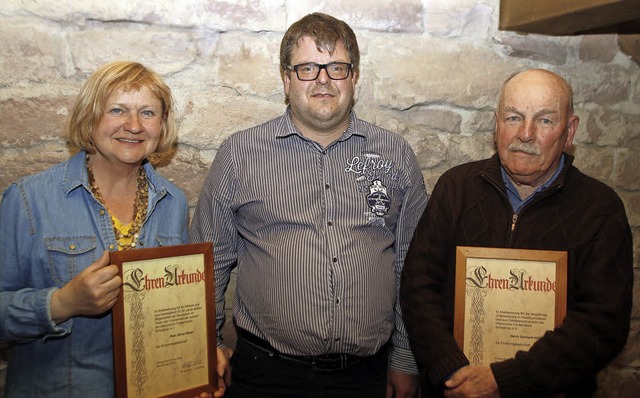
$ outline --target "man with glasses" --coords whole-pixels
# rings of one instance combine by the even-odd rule
[[[233,266],[239,267],[233,314],[239,337],[230,364],[232,377],[227,397],[413,397],[418,387],[417,371],[399,311],[398,284],[404,256],[417,221],[426,204],[425,185],[415,156],[404,138],[358,119],[352,109],[359,70],[359,50],[354,31],[345,23],[327,15],[315,13],[293,24],[284,35],[280,51],[281,69],[288,106],[285,114],[264,124],[232,135],[222,144],[213,163],[197,205],[190,231],[192,242],[213,241],[219,333],[224,321],[224,295]]]

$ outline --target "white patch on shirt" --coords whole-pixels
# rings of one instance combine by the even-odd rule
[[[386,215],[390,207],[391,199],[387,194],[387,187],[383,185],[380,180],[374,180],[369,187],[369,193],[367,196],[367,201],[372,213],[380,217]]]

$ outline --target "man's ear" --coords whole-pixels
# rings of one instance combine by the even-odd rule
[[[572,115],[568,123],[567,128],[567,134],[566,141],[564,146],[564,150],[567,151],[572,145],[575,135],[576,132],[579,125],[579,117],[576,115]]]
[[[285,98],[288,98],[289,94],[289,89],[291,81],[290,72],[290,71],[285,70],[282,75]]]

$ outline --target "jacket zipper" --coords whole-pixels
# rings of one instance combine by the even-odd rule
[[[537,198],[535,198],[529,203],[521,209],[521,214],[529,208],[534,204],[543,199],[550,196],[563,187],[564,183],[560,183],[559,185],[550,187],[545,191],[541,192]],[[508,238],[507,248],[512,247],[512,241],[513,235],[517,225],[517,222],[519,218],[518,214],[514,213],[512,216],[510,230]],[[482,176],[492,185],[495,187],[505,200],[507,204],[511,209],[511,206],[508,197],[492,179],[487,176],[483,174]]]
[[[482,177],[490,184],[495,188],[504,199],[508,207],[511,208],[511,205],[509,201],[508,197],[493,180],[486,175],[482,173]],[[511,238],[516,226],[516,222],[518,217],[517,214],[513,214],[512,219],[510,230],[508,237],[506,248],[511,247]]]

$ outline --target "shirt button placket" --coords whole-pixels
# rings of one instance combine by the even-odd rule
[[[336,267],[338,264],[337,239],[335,235],[334,222],[336,212],[332,179],[336,176],[332,174],[337,171],[332,167],[331,156],[326,150],[322,152],[321,162],[322,176],[324,186],[323,199],[325,204],[323,213],[326,233],[328,255],[330,259],[330,272],[332,276],[327,287],[331,293],[335,304],[332,310],[331,321],[328,332],[331,337],[329,341],[331,345],[338,343],[341,340],[336,331],[341,329],[338,307],[339,300],[337,297],[337,292],[339,288],[339,281],[334,278],[339,274]]]

